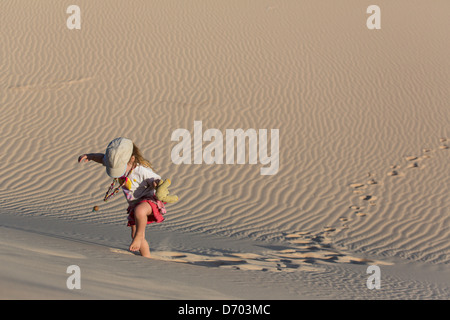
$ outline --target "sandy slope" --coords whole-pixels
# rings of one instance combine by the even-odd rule
[[[181,202],[170,206],[165,224],[151,227],[162,234],[204,234],[228,241],[254,240],[287,246],[256,258],[257,249],[236,250],[237,256],[227,256],[229,268],[279,269],[276,260],[288,260],[294,265],[331,268],[329,282],[339,278],[339,269],[365,257],[387,264],[404,262],[447,267],[450,260],[449,172],[450,112],[448,107],[450,82],[448,1],[377,1],[382,10],[382,30],[370,31],[365,27],[367,1],[237,1],[132,1],[76,1],[82,11],[82,30],[67,30],[65,4],[48,0],[36,2],[24,1],[2,1],[0,5],[0,100],[2,133],[0,163],[3,184],[0,189],[1,213],[98,224],[98,228],[124,228],[126,202],[120,198],[102,207],[98,215],[91,212],[92,205],[99,204],[110,182],[101,166],[76,164],[77,155],[86,152],[103,152],[108,142],[119,135],[132,138],[163,177],[170,177]],[[194,120],[202,121],[204,129],[280,129],[280,169],[275,176],[260,176],[261,165],[176,165],[171,162],[172,132],[180,127],[193,131]],[[162,259],[180,258],[192,263],[214,264],[189,245],[182,257],[168,253]],[[440,291],[420,286],[424,298]],[[154,238],[154,246],[162,251],[169,251]],[[126,250],[126,240],[113,247]],[[215,278],[227,269],[221,268],[214,271]],[[332,297],[339,297],[340,287],[336,286]],[[87,233],[78,233],[73,237],[90,237]],[[2,254],[10,258],[12,248]],[[298,297],[309,296],[306,289]]]
[[[318,248],[311,248],[303,254],[292,246],[281,243],[256,242],[247,239],[237,240],[215,236],[153,230],[148,237],[152,245],[153,259],[144,259],[123,249],[129,242],[121,226],[104,225],[42,217],[26,217],[3,213],[1,217],[0,248],[2,259],[0,266],[0,299],[215,299],[221,300],[250,299],[275,300],[308,299],[447,299],[449,294],[449,272],[445,267],[416,263],[405,264],[399,259],[395,264],[365,259],[334,253],[335,259],[331,258],[330,250],[326,252]],[[381,270],[381,290],[369,290],[366,285],[368,264],[377,263]],[[79,266],[81,273],[81,289],[68,290],[66,283],[71,273],[67,273],[67,268],[73,265]]]

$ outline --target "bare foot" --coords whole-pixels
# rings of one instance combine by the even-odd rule
[[[129,250],[132,251],[139,251],[141,246],[141,241],[142,243],[143,238],[139,237],[135,237],[129,247]]]
[[[142,252],[141,250],[141,256],[147,258],[151,258],[150,252],[149,251],[147,252]]]
[[[151,256],[150,254],[150,250],[148,242],[145,239],[141,242],[140,251],[142,257],[150,258]]]

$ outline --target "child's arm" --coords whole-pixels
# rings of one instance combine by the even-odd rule
[[[80,163],[84,163],[89,161],[93,161],[98,163],[103,164],[103,160],[104,154],[102,153],[92,153],[88,154],[84,154],[80,156],[79,155],[78,162]]]

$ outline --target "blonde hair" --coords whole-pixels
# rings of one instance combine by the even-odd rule
[[[142,153],[138,147],[133,143],[133,146],[132,157],[134,156],[133,168],[134,167],[138,165],[141,165],[145,167],[147,167],[153,170],[154,172],[154,169],[152,165],[148,160],[143,157]]]

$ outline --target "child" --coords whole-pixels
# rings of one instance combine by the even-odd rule
[[[149,245],[145,238],[145,231],[146,225],[154,222],[159,223],[165,220],[163,216],[165,212],[164,205],[154,197],[155,191],[161,177],[154,172],[150,162],[142,157],[141,152],[131,140],[126,138],[121,137],[115,139],[110,142],[106,150],[105,154],[100,153],[86,154],[81,155],[78,159],[78,163],[93,161],[102,164],[106,167],[107,174],[114,179],[105,197],[105,201],[116,193],[121,187],[129,204],[128,211],[128,226],[131,226],[131,233],[132,241],[129,247],[129,251],[140,251],[141,255],[145,257],[150,257],[150,252]],[[116,181],[120,185],[114,189]]]

